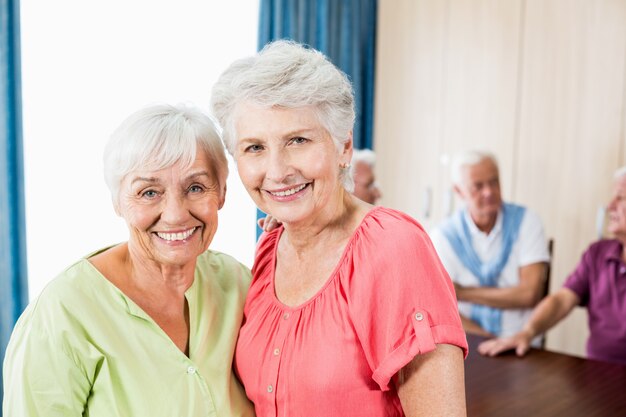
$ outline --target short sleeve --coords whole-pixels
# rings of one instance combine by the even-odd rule
[[[44,325],[31,315],[32,305],[18,321],[8,345],[4,365],[4,380],[11,382],[4,385],[3,415],[18,417],[37,416],[60,417],[83,416],[86,401],[90,393],[90,384],[86,375],[71,357],[67,347],[47,331]]]
[[[550,257],[542,223],[538,215],[527,209],[519,233],[519,252],[520,260],[519,265],[524,266],[542,262],[550,262]]]
[[[568,277],[562,287],[572,290],[580,299],[580,306],[586,306],[589,300],[590,284],[589,278],[592,272],[593,264],[593,252],[594,246],[590,246],[584,253],[575,269]]]
[[[366,218],[353,243],[350,281],[348,285],[348,298],[350,313],[359,339],[373,373],[372,377],[382,390],[389,390],[389,382],[394,375],[417,355],[435,350],[437,344],[450,344],[459,346],[467,356],[467,342],[459,317],[453,285],[440,261],[428,236],[417,222],[404,214],[393,210],[380,208],[376,214]]]

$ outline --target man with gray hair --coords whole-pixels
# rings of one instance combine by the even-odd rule
[[[369,149],[354,149],[351,161],[353,170],[354,188],[353,194],[358,198],[370,204],[375,204],[381,197],[381,193],[376,180],[374,170],[376,158],[375,153]]]
[[[455,191],[466,205],[431,232],[431,238],[442,261],[455,285],[462,321],[466,331],[486,336],[510,336],[520,331],[543,294],[549,254],[542,224],[538,216],[523,206],[502,202],[497,161],[490,152],[471,151],[458,154],[453,160],[451,173]]]
[[[478,350],[483,355],[493,356],[513,348],[520,357],[527,353],[532,339],[553,327],[566,317],[577,306],[586,307],[588,312],[589,337],[587,343],[587,357],[591,359],[626,364],[626,286],[626,166],[616,171],[613,196],[607,208],[608,216],[608,231],[613,235],[614,239],[604,239],[591,244],[582,256],[580,261],[573,273],[569,276],[561,289],[545,298],[535,308],[531,317],[520,332],[512,336],[486,341],[479,345]]]

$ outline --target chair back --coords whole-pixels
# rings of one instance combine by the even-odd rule
[[[551,269],[553,254],[554,239],[550,238],[548,241],[548,250],[550,258],[549,262],[547,264],[545,275],[544,290],[542,295],[542,299],[548,295],[550,291],[550,283]],[[545,348],[546,340],[546,334],[544,334],[540,346],[543,350]]]

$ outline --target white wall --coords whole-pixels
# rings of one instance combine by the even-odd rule
[[[21,10],[26,219],[30,297],[36,296],[47,282],[76,259],[96,249],[128,239],[125,223],[114,214],[102,173],[102,150],[110,133],[127,115],[145,105],[156,102],[188,102],[207,110],[210,89],[220,73],[233,59],[253,53],[257,46],[258,2],[253,0],[208,1],[194,0],[110,0],[98,2],[75,0],[38,1],[21,0]],[[226,204],[220,212],[220,225],[211,248],[229,253],[251,267],[255,242],[255,207],[241,185],[231,161]]]

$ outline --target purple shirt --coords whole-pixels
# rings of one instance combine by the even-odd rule
[[[616,240],[602,240],[592,244],[583,255],[576,269],[567,279],[564,286],[575,292],[580,299],[580,305],[587,307],[590,333],[587,343],[587,356],[591,359],[621,363],[626,365],[626,265],[621,258],[622,252],[622,244]]]

